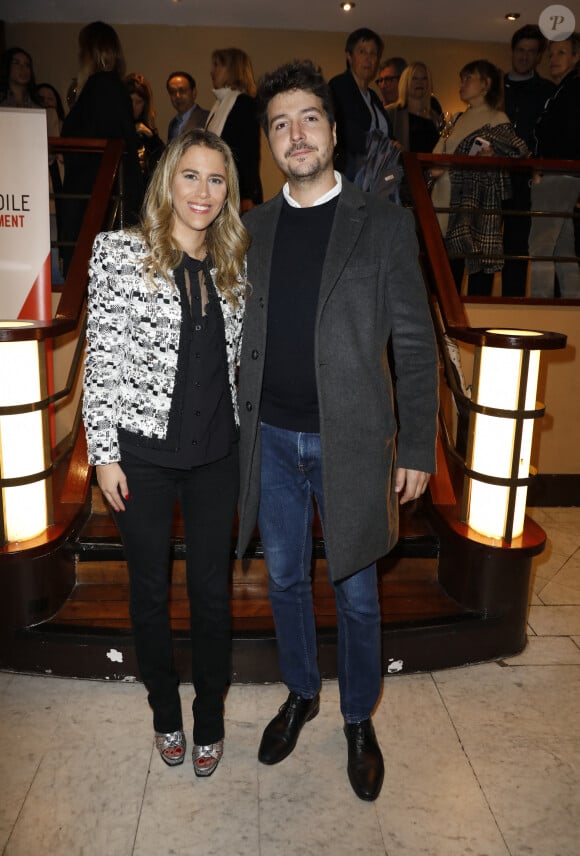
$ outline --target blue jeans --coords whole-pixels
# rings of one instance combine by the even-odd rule
[[[269,595],[275,623],[281,672],[287,687],[304,698],[312,698],[319,690],[321,681],[317,661],[317,648],[310,573],[312,553],[313,496],[316,500],[324,532],[325,526],[320,434],[289,431],[261,423],[261,494],[259,514],[259,527],[269,574]],[[369,717],[378,699],[381,682],[380,616],[376,568],[373,564],[332,585],[336,598],[338,642],[338,672],[342,714],[347,722],[357,722]]]
[[[531,256],[562,256],[571,257],[575,255],[574,223],[570,217],[533,217],[529,238],[529,252]],[[558,275],[561,298],[580,299],[580,271],[577,261],[568,262],[532,261],[530,279],[530,296],[540,298],[554,298],[554,273]],[[580,193],[580,176],[554,174],[545,174],[538,183],[532,184],[531,193],[531,210],[558,211],[573,212]]]

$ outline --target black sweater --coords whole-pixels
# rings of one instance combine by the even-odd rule
[[[534,129],[536,143],[535,152],[537,156],[550,159],[580,160],[580,78],[574,69],[562,81],[553,95],[548,101]]]
[[[319,433],[318,402],[314,356],[315,352],[315,324],[322,271],[338,200],[338,196],[319,206],[295,209],[283,201],[274,243],[270,281],[268,315],[268,329],[261,411],[261,418],[266,423],[289,430]]]
[[[535,123],[542,112],[548,98],[555,92],[556,88],[554,84],[534,72],[533,77],[523,80],[512,80],[507,74],[504,79],[505,97],[505,111],[512,123],[519,137],[523,139],[532,151],[534,147],[533,132]]]

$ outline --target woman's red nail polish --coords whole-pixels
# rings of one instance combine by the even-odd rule
[[[129,493],[124,496],[125,501],[130,499],[130,495]]]

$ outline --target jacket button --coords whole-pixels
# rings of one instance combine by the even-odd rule
[[[251,402],[249,401],[247,401],[245,406],[247,411],[250,412],[252,411],[253,407]]]
[[[259,356],[259,354],[258,350],[254,349],[251,354],[252,359],[256,360]]]

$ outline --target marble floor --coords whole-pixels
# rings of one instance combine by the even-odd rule
[[[339,717],[336,681],[324,682],[320,716],[305,726],[296,751],[280,765],[268,768],[257,763],[256,753],[262,729],[286,695],[281,685],[233,686],[227,699],[227,753],[213,778],[195,781],[190,762],[170,770],[153,750],[149,715],[141,684],[92,682],[0,673],[0,849],[7,856],[261,856],[380,856],[508,856],[578,856],[580,849],[580,509],[531,509],[550,537],[547,549],[536,561],[529,617],[529,644],[519,657],[436,673],[388,677],[374,721],[386,760],[385,787],[376,803],[361,803],[351,791],[345,772],[346,746]],[[190,708],[191,686],[181,687],[185,711]]]

